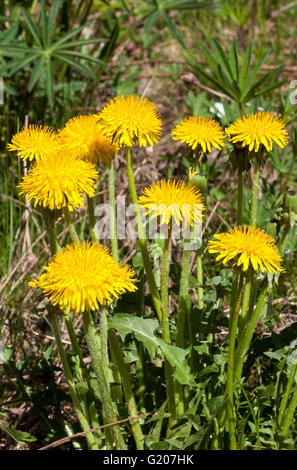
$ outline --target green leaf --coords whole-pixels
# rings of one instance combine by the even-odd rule
[[[165,22],[169,28],[174,37],[178,40],[184,49],[188,49],[187,48],[184,42],[183,38],[181,34],[178,30],[173,22],[169,17],[164,10],[161,10],[161,14]]]
[[[158,20],[160,13],[161,12],[157,9],[150,13],[148,17],[147,18],[144,30],[144,33],[148,34],[151,30]]]
[[[15,74],[18,70],[23,69],[25,66],[26,65],[40,56],[40,52],[36,52],[27,55],[18,61],[10,71],[9,75],[11,76]]]
[[[155,337],[154,331],[158,328],[159,324],[158,320],[150,319],[144,319],[140,317],[134,317],[130,315],[118,313],[109,318],[108,322],[110,327],[117,329],[121,333],[126,335],[133,332],[136,338],[143,343],[147,350],[152,361],[154,357],[156,352],[156,350],[160,347],[159,338]]]
[[[70,51],[62,49],[60,51],[59,49],[59,54],[62,54],[67,56],[71,56],[83,59],[89,61],[94,62],[101,65],[107,65],[102,60],[98,59],[87,54],[82,53],[75,51]]]
[[[251,59],[252,47],[252,43],[250,43],[247,48],[245,53],[241,69],[239,79],[239,85],[242,92],[243,88],[248,72],[250,64]]]
[[[42,41],[41,38],[40,33],[37,26],[33,21],[29,13],[23,8],[22,7],[22,11],[24,18],[24,19],[29,30],[37,43],[42,47],[43,47]]]
[[[187,1],[182,1],[184,2],[178,1],[172,1],[174,2],[170,2],[165,6],[166,10],[173,10],[171,9],[178,10],[183,10],[194,9],[198,10],[205,9],[210,9],[219,8],[222,6],[217,4],[208,2]]]
[[[53,50],[57,50],[58,49],[67,42],[68,42],[70,38],[71,38],[80,32],[81,32],[82,28],[83,27],[77,27],[67,33],[60,39],[51,45],[51,49]]]
[[[133,332],[137,340],[142,341],[147,350],[152,360],[160,347],[162,352],[172,367],[174,377],[182,384],[193,386],[195,385],[194,381],[191,375],[187,359],[189,352],[190,351],[168,344],[160,338],[156,336],[154,332],[159,327],[159,321],[152,319],[146,319],[125,314],[116,314],[109,318],[109,327],[115,328],[121,333],[127,334]]]
[[[244,94],[246,94],[254,80],[256,76],[260,70],[262,66],[270,52],[270,49],[268,49],[259,60],[257,64],[255,65],[247,79],[245,85],[245,90]]]
[[[108,40],[105,38],[96,38],[92,39],[85,39],[74,41],[68,43],[63,45],[63,50],[66,49],[75,48],[73,47],[81,46],[98,43],[105,41],[103,42],[105,42]]]
[[[28,91],[31,92],[39,78],[40,78],[40,73],[44,64],[46,60],[46,58],[43,54],[38,60],[35,65],[31,73],[30,79],[28,85]]]
[[[5,425],[4,423],[0,422],[0,428],[4,431],[17,442],[22,445],[25,442],[33,442],[37,440],[36,437],[26,432],[18,431],[20,430],[15,430]]]
[[[233,79],[231,67],[229,63],[229,61],[226,55],[221,46],[217,40],[213,38],[211,42],[214,49],[216,53],[216,56],[223,69],[224,69],[229,79],[232,83],[232,77]]]
[[[95,77],[91,70],[87,67],[79,62],[72,59],[67,55],[62,54],[54,52],[53,56],[62,61],[75,68],[84,74],[88,75],[90,78],[95,79]]]
[[[41,0],[40,18],[40,22],[42,39],[43,44],[45,49],[47,49],[49,44],[48,27],[48,22],[46,10],[45,0]]]
[[[230,65],[232,73],[232,76],[234,81],[238,81],[239,76],[238,57],[237,46],[235,41],[233,41],[232,45],[231,43],[230,58]]]
[[[227,96],[229,96],[233,99],[235,99],[235,97],[233,93],[230,89],[223,87],[219,82],[206,72],[203,68],[196,64],[190,64],[192,63],[188,64],[194,69],[198,76],[201,75],[205,78],[214,86],[216,90],[219,90]]]
[[[130,15],[132,14],[132,13],[128,6],[129,5],[127,5],[125,0],[120,0],[120,2],[123,8],[129,16]]]
[[[54,34],[56,17],[59,10],[63,3],[63,0],[54,0],[48,17],[48,45],[49,47],[52,42],[53,36]]]
[[[50,58],[48,58],[46,66],[46,88],[48,100],[51,108],[53,107],[54,103],[54,90],[53,73],[52,66]]]

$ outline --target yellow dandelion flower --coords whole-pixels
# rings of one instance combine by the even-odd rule
[[[56,131],[46,126],[44,127],[40,125],[29,125],[29,127],[23,129],[12,137],[12,141],[8,146],[8,151],[17,151],[18,156],[24,159],[29,159],[30,161],[34,159],[39,160],[46,158],[54,153],[56,153],[59,147],[59,142]]]
[[[159,112],[154,104],[147,99],[132,95],[121,95],[109,101],[98,115],[98,120],[103,133],[110,138],[121,147],[130,147],[138,142],[140,147],[147,147],[147,142],[152,146],[156,143],[161,134],[161,121]]]
[[[274,238],[261,229],[252,226],[246,227],[239,226],[230,230],[229,233],[223,233],[214,235],[216,241],[210,241],[208,249],[210,253],[219,253],[216,259],[217,261],[223,259],[223,264],[237,257],[237,266],[242,266],[243,270],[247,271],[251,262],[252,267],[256,272],[259,267],[263,273],[265,267],[269,273],[279,273],[282,271],[281,264],[282,259],[278,253]]]
[[[204,153],[212,151],[211,150],[212,145],[219,150],[225,146],[224,139],[224,133],[218,122],[212,119],[203,117],[189,116],[183,120],[176,126],[172,132],[173,139],[178,140],[187,144],[194,150],[199,146],[201,147]]]
[[[132,277],[136,274],[128,265],[118,264],[115,259],[111,256],[109,249],[97,243],[92,244],[86,241],[82,243],[75,243],[68,245],[59,252],[54,255],[48,266],[44,268],[46,272],[41,275],[38,279],[28,283],[33,287],[40,287],[43,291],[44,295],[48,296],[53,305],[58,305],[62,309],[66,308],[77,313],[92,310],[98,310],[100,306],[112,301],[114,298],[118,299],[121,294],[127,291],[133,292],[137,290],[135,284],[137,281]]]
[[[183,219],[185,226],[192,225],[197,222],[201,223],[203,215],[202,212],[205,207],[203,202],[203,198],[199,190],[193,186],[182,181],[166,180],[162,180],[156,182],[144,189],[143,194],[139,199],[139,203],[147,210],[147,214],[152,213],[151,217],[154,218],[161,215],[161,223],[169,223],[172,217],[175,221],[178,225]]]
[[[274,142],[282,148],[288,143],[288,134],[285,129],[285,125],[282,119],[274,113],[264,112],[258,112],[254,114],[248,114],[238,119],[229,127],[225,131],[232,143],[236,143],[240,142],[243,147],[248,146],[249,151],[258,152],[262,144],[268,152],[271,152]]]
[[[89,162],[60,154],[53,154],[45,160],[40,160],[34,163],[29,173],[23,179],[19,186],[21,190],[20,194],[27,196],[28,201],[35,200],[35,206],[38,205],[52,209],[60,209],[67,206],[72,210],[83,206],[83,196],[85,192],[90,197],[94,196],[95,188],[95,180],[99,175],[93,164]]]
[[[104,136],[99,127],[98,122],[98,116],[93,114],[94,115],[85,115],[77,116],[68,120],[63,128],[59,133],[62,149],[68,151],[76,157],[88,160],[95,164],[100,160],[101,164],[106,164],[112,160],[113,160],[118,151],[118,147],[112,143],[110,138]]]

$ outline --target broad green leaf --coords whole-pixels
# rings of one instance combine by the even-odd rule
[[[37,43],[42,47],[43,47],[42,41],[41,38],[40,33],[37,26],[32,19],[32,18],[28,12],[23,8],[22,7],[22,12],[27,26],[32,35]]]
[[[158,321],[153,319],[143,319],[143,318],[125,314],[115,314],[113,317],[109,318],[109,327],[115,328],[121,333],[127,334],[133,332],[137,340],[141,341],[147,349],[152,360],[160,347],[162,352],[172,367],[174,377],[182,384],[194,386],[194,381],[190,373],[190,369],[187,361],[187,357],[190,351],[168,344],[160,338],[155,335],[155,331],[159,325]]]
[[[43,54],[38,60],[35,65],[31,73],[30,79],[28,85],[28,91],[31,92],[39,78],[40,78],[40,74],[43,66],[46,60],[46,58]]]
[[[109,327],[115,328],[121,333],[126,335],[133,332],[136,338],[143,343],[147,350],[152,361],[154,357],[156,352],[156,350],[160,347],[159,338],[155,337],[154,331],[158,328],[159,324],[158,320],[150,319],[144,319],[140,317],[135,317],[131,315],[124,314],[116,314],[109,318]]]

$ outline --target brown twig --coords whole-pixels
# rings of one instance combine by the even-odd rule
[[[49,444],[43,447],[38,449],[39,450],[47,450],[58,446],[66,443],[75,438],[84,436],[89,433],[92,432],[110,427],[116,425],[121,424],[128,421],[141,418],[146,417],[152,414],[154,412],[150,412],[146,413],[131,417],[111,423],[106,424],[101,426],[89,429],[89,430],[74,434],[70,436],[60,439]]]

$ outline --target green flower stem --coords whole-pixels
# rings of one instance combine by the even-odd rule
[[[124,361],[124,358],[122,350],[119,345],[115,332],[111,329],[109,332],[109,342],[110,348],[113,352],[113,355],[116,359],[118,368],[122,379],[122,383],[125,397],[127,404],[130,416],[137,416],[138,412],[132,388],[130,376],[128,371],[127,366]],[[143,450],[144,439],[141,427],[138,419],[134,419],[136,420],[131,420],[131,426],[135,441],[137,450]]]
[[[286,244],[289,232],[291,227],[289,222],[286,222],[284,228],[282,236],[280,241],[279,250],[280,255],[283,256],[284,251]]]
[[[296,361],[292,368],[288,382],[282,400],[280,408],[278,415],[278,423],[281,429],[281,432],[284,427],[286,428],[285,436],[287,434],[293,414],[289,419],[289,423],[287,426],[286,422],[288,411],[285,416],[285,413],[286,409],[292,390],[292,386],[293,386],[297,370],[297,363]],[[296,406],[295,404],[294,411]]]
[[[227,381],[226,392],[228,396],[227,405],[227,414],[229,430],[230,450],[236,450],[237,448],[235,431],[236,423],[234,411],[233,391],[234,383],[234,354],[238,321],[241,302],[243,280],[243,276],[242,271],[239,276],[238,286],[236,294],[237,298],[235,302],[233,300],[234,309],[230,312],[229,327],[229,345],[228,358],[227,377]],[[235,273],[236,279],[238,278],[238,273]]]
[[[257,219],[257,213],[258,193],[259,178],[260,170],[260,164],[257,159],[255,159],[254,172],[253,186],[252,195],[251,219],[251,225],[255,227],[256,227]]]
[[[164,239],[163,255],[161,277],[161,290],[162,312],[162,335],[163,339],[166,343],[171,344],[169,325],[168,291],[168,284],[170,261],[170,245],[171,239],[172,225],[170,222],[168,229],[168,237]],[[164,362],[165,366],[165,376],[167,392],[168,405],[168,409],[170,414],[169,423],[169,428],[173,426],[176,422],[176,408],[175,404],[174,381],[172,375],[172,368],[170,364],[166,358],[165,358]]]
[[[105,372],[103,368],[100,350],[98,348],[98,342],[94,323],[90,313],[85,311],[83,314],[83,320],[88,348],[92,359],[92,363],[99,386],[105,424],[112,423],[116,423],[117,421],[116,413],[111,398]],[[126,450],[126,445],[123,438],[119,425],[117,424],[109,428],[109,432],[105,434],[109,441],[109,433],[110,433],[115,444],[115,448],[118,450]]]
[[[240,226],[242,225],[242,219],[243,199],[243,182],[242,171],[240,167],[238,167],[238,171],[237,188],[237,225]]]
[[[197,292],[198,296],[198,307],[201,311],[204,307],[203,298],[203,272],[202,253],[202,247],[200,247],[197,252],[197,261],[196,259],[197,267],[197,281],[199,285]]]
[[[73,378],[67,359],[66,354],[63,347],[56,315],[53,309],[49,309],[49,313],[50,319],[57,345],[60,358],[62,363],[70,394],[73,403],[79,420],[83,431],[86,431],[90,429],[90,426],[81,406],[79,398],[75,387]],[[93,434],[89,432],[86,436],[90,449],[95,450],[99,449]]]
[[[270,289],[266,280],[259,297],[255,310],[252,314],[247,323],[246,321],[246,327],[242,334],[242,337],[237,349],[235,357],[234,368],[234,378],[235,382],[239,381],[241,376],[244,360],[247,351],[254,331],[259,318],[262,312],[265,305],[268,293]],[[251,308],[251,313],[253,310]]]
[[[289,430],[297,405],[297,388],[296,386],[291,399],[288,408],[287,405],[288,401],[291,390],[296,374],[297,364],[295,364],[292,369],[288,384],[287,385],[285,395],[282,402],[281,406],[282,416],[279,417],[280,426],[280,430],[279,437],[284,440],[288,434]]]
[[[77,336],[75,332],[72,320],[68,310],[65,308],[64,314],[64,318],[66,326],[74,353],[79,359],[79,365],[76,369],[75,374],[75,378],[80,381],[86,380],[90,389],[89,380],[86,371],[84,363],[81,349],[77,340]],[[55,229],[53,221],[47,218],[50,241],[51,251],[52,257],[57,251],[61,251],[61,248],[57,240]],[[88,416],[88,410],[87,401],[85,395],[81,398],[80,403],[83,411],[86,417]],[[90,416],[91,420],[92,427],[98,427],[98,422],[97,415],[94,420],[92,415]],[[97,437],[98,432],[93,434]],[[98,445],[100,443],[97,438]]]
[[[108,348],[108,335],[107,316],[107,312],[105,308],[103,307],[100,311],[100,340],[101,346],[100,350],[101,354],[101,359],[102,367],[105,372],[105,373],[108,389],[110,392],[109,375],[109,369]]]
[[[109,164],[108,187],[109,193],[110,215],[110,231],[112,251],[113,257],[119,262],[118,247],[117,239],[116,216],[115,192],[114,177],[114,171],[113,160]]]
[[[87,196],[87,200],[88,212],[89,216],[90,228],[92,240],[94,242],[98,241],[96,230],[96,221],[94,213],[94,207],[93,198]]]
[[[246,325],[249,320],[248,312],[249,312],[250,297],[252,284],[252,276],[250,272],[249,271],[245,286],[242,304],[242,307],[239,321],[238,334],[238,344],[240,344],[242,335]]]
[[[187,315],[187,308],[188,286],[188,278],[190,251],[184,248],[183,251],[183,255],[181,275],[180,282],[179,306],[177,320],[176,345],[177,346],[183,348],[185,346],[184,342],[185,326]]]
[[[64,209],[63,209],[67,225],[73,242],[78,242],[80,241],[76,231],[75,227],[73,223],[72,217],[69,210],[67,206],[65,206]]]
[[[180,295],[179,306],[177,320],[176,342],[176,346],[183,348],[185,347],[184,341],[185,329],[185,324],[187,320],[187,314],[188,308],[187,304],[188,298],[188,274],[189,268],[190,250],[186,250],[184,246],[183,253],[182,268],[181,272],[180,287]],[[183,388],[180,383],[176,382],[175,385],[175,395],[176,411],[179,416],[183,415],[185,406],[184,405],[184,397]],[[183,242],[186,243],[186,240]]]
[[[151,264],[149,258],[147,246],[147,241],[145,235],[141,217],[134,177],[132,164],[131,153],[131,149],[127,146],[126,151],[127,168],[130,191],[132,202],[134,206],[134,214],[135,214],[139,243],[143,261],[152,298],[154,305],[159,321],[162,321],[161,302],[159,293],[156,284]]]

